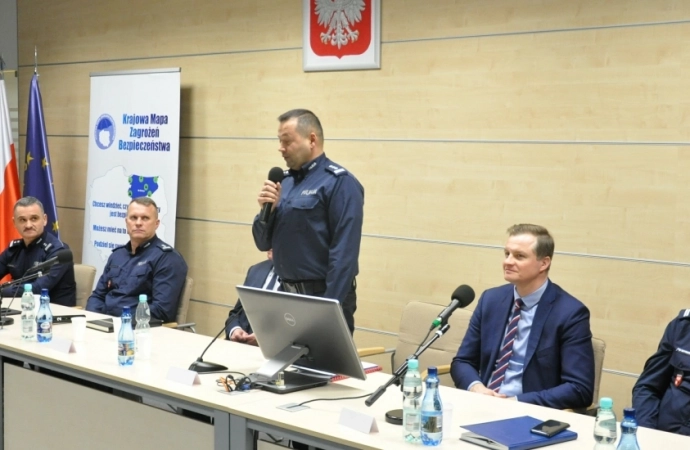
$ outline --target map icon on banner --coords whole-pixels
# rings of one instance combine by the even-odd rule
[[[142,197],[149,197],[155,201],[158,207],[158,218],[162,221],[156,233],[165,242],[165,227],[163,219],[168,214],[168,202],[165,191],[164,179],[156,175],[127,174],[125,167],[119,166],[108,171],[105,175],[94,179],[91,190],[92,196],[88,201],[91,207],[88,228],[91,244],[97,249],[102,260],[106,261],[114,248],[124,244],[129,241],[125,221],[128,205],[133,198]]]

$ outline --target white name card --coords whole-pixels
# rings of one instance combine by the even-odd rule
[[[47,343],[49,348],[53,349],[62,353],[75,353],[76,349],[71,339],[69,339],[53,336],[52,340]]]
[[[197,372],[189,370],[171,366],[168,371],[167,378],[168,380],[173,381],[189,386],[200,384],[200,379]]]
[[[339,424],[363,433],[368,434],[372,432],[379,432],[375,418],[373,416],[352,410],[344,407],[340,414]]]

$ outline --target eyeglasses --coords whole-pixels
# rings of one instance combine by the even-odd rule
[[[248,390],[252,388],[252,383],[249,377],[243,376],[236,380],[230,373],[224,377],[220,376],[217,380],[217,385],[224,388],[226,392],[243,391]]]

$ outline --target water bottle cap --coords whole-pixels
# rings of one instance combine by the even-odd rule
[[[438,373],[437,368],[436,366],[429,366],[427,370],[428,376],[437,376]]]
[[[129,306],[124,306],[122,310],[122,316],[129,315],[131,316],[131,311]]]
[[[613,401],[611,398],[607,397],[602,397],[599,402],[599,404],[600,408],[609,409],[613,408]]]
[[[147,301],[147,295],[145,294],[140,294],[139,297],[139,302],[142,303],[146,303]]]
[[[41,288],[41,296],[48,296],[48,290],[47,288],[43,288],[42,290]]]
[[[418,360],[416,359],[409,359],[408,362],[408,369],[418,370],[419,364]]]
[[[31,292],[32,290],[32,285],[28,283],[26,284],[24,284],[24,291],[27,292]]]
[[[635,408],[631,407],[627,407],[623,409],[624,415],[624,417],[629,418],[635,418]]]

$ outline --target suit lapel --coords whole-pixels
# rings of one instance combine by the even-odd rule
[[[548,280],[548,285],[538,304],[537,309],[529,335],[529,339],[524,362],[524,367],[527,367],[536,350],[538,344],[545,324],[551,312],[556,296],[556,290],[552,282]]]

